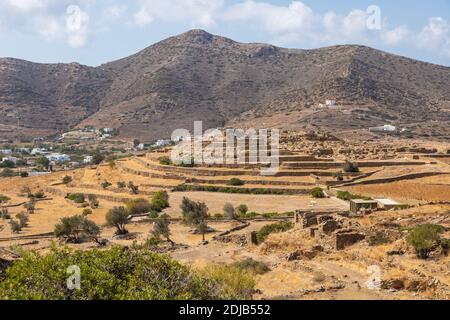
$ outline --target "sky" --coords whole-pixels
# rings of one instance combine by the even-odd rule
[[[192,29],[201,29],[242,42],[262,42],[290,48],[302,48],[307,49],[339,44],[357,44],[366,45],[389,52],[433,63],[450,66],[450,0],[430,0],[426,1],[386,0],[304,0],[300,1],[284,0],[0,0],[0,57],[12,57],[37,62],[77,62],[87,65],[95,66],[133,54],[156,42]]]

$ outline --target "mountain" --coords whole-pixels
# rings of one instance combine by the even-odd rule
[[[52,134],[87,125],[118,128],[125,139],[137,137],[148,140],[169,136],[175,128],[191,129],[194,120],[203,120],[205,129],[229,125],[278,126],[285,128],[297,128],[308,124],[341,129],[361,128],[388,123],[403,124],[433,121],[450,122],[450,68],[417,61],[361,46],[336,46],[312,50],[286,49],[264,44],[243,44],[199,30],[193,30],[153,45],[132,56],[96,67],[90,67],[77,64],[38,64],[9,58],[0,60],[0,137],[13,133],[17,135],[33,135]],[[328,99],[335,100],[344,107],[321,109],[316,106]]]

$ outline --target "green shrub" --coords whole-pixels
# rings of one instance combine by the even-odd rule
[[[256,236],[257,238],[258,243],[262,243],[270,234],[275,233],[285,232],[293,228],[294,226],[292,222],[282,222],[284,223],[279,223],[267,225],[258,231]]]
[[[447,255],[448,255],[448,253],[450,249],[450,239],[441,239],[441,247],[443,251],[444,254]]]
[[[135,199],[131,200],[126,203],[126,207],[130,215],[135,215],[142,214],[150,212],[151,208],[151,206],[148,200],[141,198],[139,199]]]
[[[172,161],[171,161],[170,157],[166,156],[162,157],[161,157],[158,159],[160,164],[163,165],[169,166],[172,165]]]
[[[237,178],[233,178],[229,180],[228,185],[233,186],[243,186],[244,184],[244,183],[241,179]]]
[[[358,165],[355,163],[351,163],[353,162],[346,161],[343,168],[344,172],[349,173],[356,173],[360,171]]]
[[[36,192],[33,196],[33,198],[40,199],[46,198],[45,197],[45,193],[43,191],[40,191]]]
[[[3,203],[7,202],[11,200],[9,197],[2,195],[0,195],[0,204]]]
[[[243,204],[241,204],[237,209],[238,212],[240,216],[244,217],[248,212],[249,209],[247,205]]]
[[[318,187],[314,188],[311,192],[311,196],[314,198],[325,198],[325,194],[322,188]]]
[[[250,298],[253,287],[249,276],[242,276],[241,272],[237,274],[239,281],[233,281],[231,274],[218,276],[216,272],[209,274],[210,278],[195,273],[187,267],[165,255],[158,254],[148,250],[138,250],[127,248],[115,247],[108,250],[71,251],[70,249],[54,249],[46,255],[41,255],[35,252],[24,252],[21,260],[16,262],[6,270],[5,277],[0,283],[0,299],[23,300],[194,300],[225,299],[231,297],[241,297]],[[68,267],[76,265],[81,269],[82,286],[80,290],[71,290],[67,289]],[[237,287],[232,287],[232,283],[242,283]]]
[[[435,246],[440,240],[440,234],[444,232],[445,228],[439,225],[429,224],[423,224],[425,225],[420,225],[411,230],[407,238],[407,242],[414,248],[418,257],[422,259],[427,259],[432,250]]]
[[[93,214],[93,211],[91,209],[87,209],[87,208],[83,210],[82,215],[82,216],[86,216],[85,217]]]
[[[271,212],[269,213],[264,213],[263,212],[262,217],[265,218],[269,219],[279,217],[279,213],[277,212]]]
[[[68,195],[68,199],[78,204],[81,204],[85,202],[85,195],[81,193],[74,193],[76,194],[72,194]]]
[[[118,181],[120,182],[117,182],[117,186],[119,189],[123,189],[126,188],[126,183],[122,181]]]
[[[152,210],[150,210],[148,217],[151,219],[157,219],[159,216],[159,212]]]
[[[368,200],[372,200],[372,198],[359,195],[351,194],[350,192],[346,191],[338,191],[337,194],[337,198],[342,199],[340,200],[348,201],[356,199]]]
[[[255,260],[251,258],[249,258],[235,263],[232,265],[238,267],[238,268],[249,272],[252,274],[257,275],[261,275],[266,273],[270,271],[270,268],[265,263],[258,261]]]
[[[151,209],[155,211],[160,212],[169,207],[169,196],[167,192],[168,191],[157,191],[153,196],[151,202]]]

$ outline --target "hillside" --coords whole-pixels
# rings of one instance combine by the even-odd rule
[[[450,68],[417,61],[361,46],[338,46],[312,50],[296,50],[279,48],[264,44],[241,44],[197,29],[155,44],[132,56],[93,68],[76,64],[39,64],[12,59],[0,59],[0,138],[8,136],[52,134],[66,130],[71,127],[88,125],[119,128],[124,139],[136,137],[148,140],[169,136],[175,128],[190,128],[195,120],[204,120],[204,127],[220,127],[226,125],[278,126],[284,128],[300,128],[310,123],[329,128],[350,129],[390,123],[397,124],[420,123],[436,120],[445,124],[450,118]],[[343,109],[316,110],[316,106],[328,99],[334,99]]]

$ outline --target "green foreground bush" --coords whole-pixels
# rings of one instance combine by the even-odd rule
[[[35,252],[24,252],[22,260],[16,262],[5,272],[0,280],[0,299],[23,300],[180,300],[239,299],[250,299],[254,288],[254,280],[250,274],[236,267],[228,266],[211,266],[199,272],[195,272],[165,255],[158,254],[144,249],[138,250],[115,247],[109,250],[72,251],[68,249],[61,249],[53,248],[49,254],[42,256]],[[81,290],[69,290],[67,286],[67,280],[72,274],[67,271],[70,266],[78,266],[81,272]]]
[[[293,228],[294,226],[292,222],[282,222],[284,223],[279,223],[267,225],[265,226],[257,232],[257,239],[258,243],[262,243],[270,234],[276,233],[285,232]]]
[[[418,257],[422,259],[427,259],[433,248],[441,241],[440,234],[446,230],[443,226],[431,224],[423,224],[425,225],[420,225],[411,230],[407,238],[407,243],[414,247],[414,248]]]

